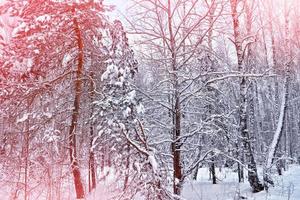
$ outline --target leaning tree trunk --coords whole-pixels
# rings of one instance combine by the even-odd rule
[[[75,188],[76,194],[77,199],[83,199],[85,195],[84,190],[83,184],[81,178],[77,156],[76,145],[76,130],[78,122],[80,105],[80,99],[82,92],[82,83],[83,65],[83,61],[84,57],[83,52],[83,41],[80,30],[78,22],[76,18],[74,18],[73,21],[74,25],[74,29],[76,36],[77,43],[78,49],[78,59],[76,75],[75,86],[75,95],[73,108],[72,115],[71,123],[69,131],[69,150],[71,165],[72,174],[73,174]]]
[[[240,131],[239,129],[242,139],[242,143],[245,154],[245,158],[247,162],[248,166],[248,180],[252,188],[253,192],[258,192],[263,190],[264,188],[260,182],[258,177],[256,164],[251,144],[251,140],[247,125],[247,104],[246,100],[247,88],[247,81],[244,76],[239,79],[240,92],[239,101],[239,112],[240,120],[239,118],[240,126],[239,124]],[[231,13],[233,21],[234,37],[235,46],[237,55],[238,63],[238,71],[244,74],[243,63],[243,53],[242,40],[240,32],[238,15],[237,11],[237,7],[238,1],[236,0],[231,0],[231,9],[232,13]]]
[[[268,184],[274,185],[273,184],[273,182],[269,175],[270,173],[270,169],[271,169],[275,154],[278,149],[280,140],[282,135],[284,123],[284,119],[285,119],[287,105],[288,93],[288,77],[285,78],[284,87],[284,92],[283,94],[279,117],[276,130],[271,144],[267,155],[266,165],[264,169],[264,182],[266,189],[268,188]]]
[[[284,92],[283,94],[279,117],[276,130],[271,144],[268,153],[266,163],[264,170],[264,183],[266,188],[268,188],[268,184],[273,184],[273,182],[269,175],[270,174],[270,170],[272,166],[273,161],[280,144],[280,140],[282,136],[284,124],[286,120],[285,120],[287,113],[287,106],[288,100],[289,86],[291,70],[291,66],[292,58],[290,51],[290,47],[289,28],[289,18],[288,14],[289,14],[287,10],[285,10],[285,37],[286,35],[285,42],[285,58],[286,58],[285,62],[286,62],[284,70],[285,77],[284,80]],[[281,160],[278,161],[281,162]]]

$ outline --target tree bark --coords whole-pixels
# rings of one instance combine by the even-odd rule
[[[71,123],[69,131],[69,153],[71,164],[71,168],[73,176],[76,194],[77,199],[83,199],[85,195],[84,189],[81,177],[77,155],[76,146],[76,130],[78,123],[79,114],[80,106],[80,100],[82,92],[82,85],[83,63],[84,56],[83,49],[83,37],[82,39],[80,28],[76,16],[73,20],[74,26],[74,30],[76,35],[76,39],[78,48],[78,59],[76,75],[75,86],[75,95]],[[74,10],[74,16],[75,14],[75,8]]]
[[[181,115],[180,96],[178,83],[178,79],[176,63],[176,55],[175,38],[173,33],[172,22],[171,4],[171,0],[168,0],[168,27],[170,36],[171,58],[171,67],[174,73],[172,78],[173,80],[174,90],[173,97],[175,102],[173,106],[173,111],[172,115],[173,121],[173,141],[171,145],[173,157],[173,191],[176,195],[180,196],[181,192],[182,184],[183,181],[181,161],[181,150],[180,152],[181,144],[180,138],[181,134]]]
[[[93,80],[92,80],[91,80],[89,92],[90,98],[90,104],[91,108],[90,113],[90,140],[89,159],[89,192],[96,188],[96,178],[95,161],[95,157],[93,149],[94,130],[94,125],[92,117],[93,117],[94,109],[93,100],[94,102],[94,87]],[[95,78],[94,77],[94,75],[91,71],[90,75],[91,79]]]
[[[237,163],[237,167],[238,179],[239,183],[244,182],[244,174],[243,165],[242,167],[240,163]],[[238,142],[235,143],[236,151],[236,156],[237,158],[242,160],[243,162],[244,158],[243,160],[243,155],[241,154],[240,149]]]
[[[25,154],[24,173],[25,171],[24,176],[24,200],[28,200],[29,198],[28,182],[29,176],[28,177],[29,171],[29,147],[30,143],[29,141],[30,137],[29,126],[29,119],[27,119],[25,123],[25,147],[24,152]],[[29,102],[28,104],[28,113],[29,111]]]
[[[210,28],[208,32],[208,47],[211,52],[208,52],[211,53],[213,52],[213,50],[212,40],[213,34],[214,14],[216,9],[216,5],[214,1],[213,1],[211,6],[209,6],[210,11],[209,12],[209,26]],[[215,161],[214,154],[213,156],[210,162],[211,162],[210,167],[210,171],[212,178],[212,184],[217,184],[217,179],[215,169]],[[214,99],[216,98],[212,88],[210,87],[207,88],[207,89],[210,95],[212,95],[212,99]],[[208,114],[211,115],[213,114],[213,107],[210,102],[210,104],[208,106]],[[215,66],[212,66],[212,72],[215,72]],[[210,55],[208,53],[208,58],[210,59]]]
[[[212,184],[217,184],[217,179],[215,169],[215,161],[213,157],[211,160],[210,171],[212,179]]]

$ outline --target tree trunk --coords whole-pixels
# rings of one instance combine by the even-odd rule
[[[285,59],[286,57],[285,63],[286,61],[284,74],[285,73],[283,94],[279,117],[276,130],[271,144],[269,150],[267,158],[266,165],[264,171],[264,183],[266,187],[268,187],[268,183],[272,184],[273,182],[270,177],[269,174],[276,152],[278,149],[280,144],[280,140],[282,136],[284,124],[286,120],[285,120],[287,113],[288,93],[289,93],[290,71],[292,57],[291,56],[290,50],[289,31],[289,13],[287,8],[285,6],[285,51]],[[277,167],[278,173],[282,175],[282,166],[278,166]],[[282,165],[282,160],[280,160],[277,164]]]
[[[198,163],[195,168],[192,179],[194,180],[198,180],[197,179],[199,168],[199,163]]]
[[[29,139],[30,135],[29,130],[29,119],[27,119],[25,123],[25,145],[24,149],[25,157],[25,161],[24,168],[25,166],[24,172],[25,170],[24,177],[24,200],[28,200],[29,199],[28,186],[28,181],[29,175],[28,177],[29,171]],[[29,104],[28,103],[28,108],[29,108]],[[29,109],[28,110],[29,113]]]
[[[212,184],[217,184],[217,181],[215,167],[215,162],[213,157],[211,160],[211,162],[212,162],[210,166],[210,171],[212,179]]]
[[[202,167],[200,163],[198,163],[195,168],[193,175],[193,180],[197,180],[198,172],[200,167],[201,168]],[[198,148],[199,151],[197,155],[197,159],[198,161],[201,157],[201,153],[202,149],[200,145]]]
[[[125,173],[124,182],[123,191],[125,191],[127,189],[129,182],[130,165],[130,159],[129,155],[130,151],[130,145],[128,142],[125,148],[125,152],[126,150],[128,154],[128,156],[126,156],[125,163]]]
[[[212,38],[213,36],[213,32],[214,14],[216,9],[216,5],[215,2],[212,2],[212,5],[208,8],[210,9],[209,14],[209,24],[210,28],[208,32],[208,47],[211,52],[208,52],[211,53],[213,52]],[[215,159],[216,158],[212,157],[210,167],[210,171],[212,179],[212,183],[215,184],[217,184],[217,179],[215,169]],[[212,99],[215,99],[216,97],[213,91],[213,89],[212,87],[208,87],[207,90]],[[210,102],[210,104],[208,106],[208,114],[211,115],[213,114],[213,107]],[[212,66],[212,72],[215,72],[215,66]],[[210,55],[208,54],[208,58],[210,58]],[[213,140],[212,143],[214,143]]]
[[[90,104],[91,108],[90,113],[90,140],[89,159],[89,192],[96,188],[96,177],[95,162],[95,158],[93,150],[94,129],[94,125],[92,117],[93,117],[94,109],[93,100],[94,102],[94,85],[93,80],[90,81],[90,87],[89,91],[90,99]],[[90,76],[91,78],[92,80],[94,78],[94,75],[91,71]]]
[[[263,190],[264,188],[260,182],[258,177],[256,164],[253,153],[251,143],[251,139],[248,131],[247,122],[247,104],[246,100],[247,88],[247,82],[245,77],[241,77],[239,81],[240,90],[239,103],[239,111],[240,121],[239,119],[240,124],[239,126],[242,139],[243,148],[245,153],[247,163],[249,168],[248,173],[248,180],[252,188],[253,192],[258,192]],[[233,21],[234,37],[235,44],[237,57],[238,61],[238,71],[244,74],[243,63],[243,53],[242,40],[240,32],[238,15],[237,11],[237,7],[238,1],[236,0],[230,0],[231,5],[232,17]]]
[[[277,150],[278,150],[281,136],[282,136],[282,132],[284,123],[284,119],[286,114],[286,110],[288,94],[288,77],[285,78],[284,87],[284,92],[283,94],[279,117],[276,130],[271,144],[268,152],[265,169],[264,170],[264,183],[267,190],[268,186],[267,184],[269,183],[273,185],[273,181],[271,179],[269,175],[271,166],[272,166],[273,160]],[[282,168],[277,165],[278,174],[282,174],[281,169]]]
[[[179,138],[181,134],[181,129],[180,125],[181,121],[181,114],[179,110],[180,109],[179,102],[179,98],[176,98],[175,107],[175,116],[173,116],[174,118],[174,131],[172,147],[173,159],[174,181],[173,187],[175,195],[180,195],[181,193],[182,181],[182,173],[181,158],[181,154],[180,150],[181,144],[179,140]]]
[[[85,195],[84,190],[83,184],[81,178],[77,156],[76,145],[76,130],[79,116],[80,104],[80,100],[82,92],[82,84],[83,62],[84,57],[83,50],[83,41],[80,30],[78,22],[76,18],[73,19],[75,34],[76,32],[76,37],[78,48],[78,59],[76,75],[75,86],[75,95],[71,123],[69,131],[69,152],[71,164],[71,168],[73,176],[76,194],[77,199],[83,199]],[[74,16],[75,14],[75,8],[74,10]]]
[[[240,163],[237,163],[237,167],[238,179],[239,183],[244,182],[244,176],[243,165],[242,167]],[[243,161],[244,159],[243,160],[243,155],[241,155],[240,150],[240,148],[238,142],[235,143],[236,151],[236,155],[237,159],[239,159]]]
[[[95,158],[93,150],[90,150],[89,161],[89,192],[93,191],[92,190],[96,188],[96,172],[95,167],[96,169],[95,164]],[[93,134],[91,129],[91,135]]]
[[[171,0],[168,0],[168,27],[170,36],[171,58],[172,59],[171,64],[171,68],[174,73],[172,79],[173,79],[174,91],[173,96],[175,103],[174,103],[172,116],[173,120],[173,141],[171,145],[173,157],[173,190],[174,194],[180,196],[181,192],[182,184],[183,181],[182,178],[181,153],[180,149],[181,147],[181,142],[179,138],[180,138],[181,134],[181,115],[180,96],[178,82],[178,77],[176,63],[176,52],[175,41],[176,43],[173,33],[172,23]]]

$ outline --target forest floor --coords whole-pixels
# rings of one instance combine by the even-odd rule
[[[247,177],[245,177],[245,183],[238,183],[238,178],[236,173],[229,169],[222,169],[222,171],[217,170],[218,184],[213,185],[209,179],[208,170],[207,168],[200,169],[198,174],[197,181],[189,181],[185,186],[183,191],[183,195],[184,199],[189,200],[238,200],[242,197],[248,200],[300,200],[300,165],[291,165],[288,170],[284,172],[283,176],[274,175],[275,187],[270,187],[269,192],[265,192],[265,191],[253,194],[251,190],[250,186],[247,181]]]
[[[208,168],[200,168],[198,175],[197,180],[187,180],[183,190],[183,200],[239,200],[243,199],[248,200],[300,200],[300,165],[290,165],[288,170],[281,176],[274,174],[273,178],[275,183],[275,187],[270,187],[269,192],[262,191],[258,193],[252,194],[251,189],[246,176],[244,183],[238,183],[237,173],[230,169],[226,168],[221,170],[217,169],[218,184],[213,185],[211,180],[209,179],[209,175]],[[98,185],[97,189],[87,200],[105,200],[112,196],[108,191],[109,189],[104,185]],[[263,170],[259,169],[260,177],[262,177],[262,171]]]
[[[197,180],[186,180],[186,184],[184,186],[182,198],[184,200],[243,200],[240,197],[246,200],[300,200],[300,165],[290,165],[287,171],[281,176],[273,175],[273,179],[275,183],[275,187],[270,187],[269,192],[262,191],[262,192],[253,194],[245,176],[245,183],[238,183],[237,173],[232,170],[227,168],[221,170],[216,169],[218,181],[218,184],[213,185],[209,179],[209,175],[208,168],[200,168],[198,175]],[[107,200],[113,198],[114,194],[110,193],[113,189],[110,183],[117,182],[113,176],[114,172],[110,171],[111,176],[108,176],[105,182],[98,183],[96,191],[89,195],[88,200]],[[10,199],[8,190],[5,191],[3,186],[0,186],[0,200],[6,200]],[[47,198],[39,197],[38,200],[43,200]],[[260,168],[259,173],[262,178],[262,172]],[[62,198],[66,200],[71,198]]]

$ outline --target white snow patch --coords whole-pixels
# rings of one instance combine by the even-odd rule
[[[136,106],[137,112],[139,114],[143,114],[145,112],[145,108],[144,107],[141,103]]]
[[[43,115],[49,119],[52,118],[52,113],[48,112],[44,112]]]
[[[28,60],[27,58],[27,68],[28,70],[32,68],[31,67],[33,66],[33,61],[30,57]]]
[[[123,130],[127,129],[126,128],[124,124],[123,123],[119,123],[120,128]]]
[[[20,118],[16,120],[18,121],[15,122],[19,123],[23,122],[27,120],[30,114],[28,113],[27,113],[23,114],[24,115]]]
[[[238,183],[238,177],[237,173],[227,168],[221,170],[223,171],[216,170],[218,180],[218,184],[213,185],[211,180],[209,180],[209,168],[200,168],[198,172],[198,176],[196,181],[190,180],[186,180],[186,183],[184,185],[182,197],[186,200],[197,200],[201,199],[206,200],[235,200],[242,199],[237,197],[243,197],[248,200],[300,200],[300,165],[291,165],[289,170],[282,176],[273,175],[275,182],[275,187],[270,187],[268,193],[264,191],[257,193],[252,193],[251,188],[246,178],[244,183]],[[261,175],[262,173],[262,169],[261,167],[258,169]]]
[[[131,110],[128,106],[123,112],[123,116],[126,117],[128,117],[130,115],[131,111]]]
[[[134,102],[136,95],[136,91],[134,90],[130,92],[129,92],[127,96],[127,98],[130,102]]]
[[[16,37],[19,32],[21,31],[25,31],[25,32],[29,31],[29,28],[25,22],[22,22],[20,25],[13,29],[12,33],[12,37]]]
[[[42,22],[49,21],[51,18],[51,16],[46,14],[47,15],[42,15],[37,17],[36,20],[38,22]]]
[[[149,163],[150,163],[152,167],[154,172],[157,172],[158,166],[158,164],[154,156],[155,155],[150,154],[148,157]]]
[[[73,57],[69,54],[65,54],[62,62],[62,66],[65,67],[66,67],[68,63],[72,58]]]

